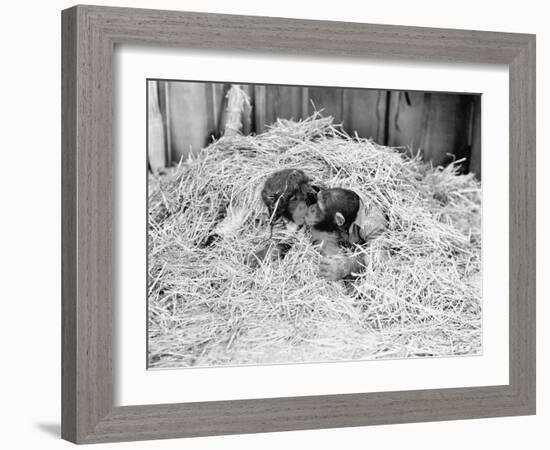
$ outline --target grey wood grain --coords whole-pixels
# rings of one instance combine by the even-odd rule
[[[76,39],[66,39],[67,36],[75,37],[76,9],[67,11],[62,17],[62,33],[64,37],[62,45],[62,179],[62,358],[62,435],[67,439],[76,441],[76,412],[77,408],[76,395],[76,361],[77,357],[76,312],[77,305],[76,282],[76,207],[76,136],[77,132],[76,115],[76,62],[77,58],[76,45]]]
[[[334,427],[531,414],[535,413],[535,39],[533,35],[364,24],[87,6],[76,6],[62,13],[62,103],[62,211],[62,281],[62,437],[73,442],[85,443]],[[264,52],[275,55],[314,55],[344,58],[377,58],[499,64],[508,64],[510,75],[510,380],[509,385],[466,388],[378,393],[370,393],[159,405],[113,407],[113,342],[114,286],[116,263],[112,249],[116,202],[112,167],[116,155],[113,143],[113,46],[120,43],[135,43],[193,48]]]

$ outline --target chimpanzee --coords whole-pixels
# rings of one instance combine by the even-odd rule
[[[298,230],[305,222],[305,217],[309,206],[315,202],[320,188],[311,184],[309,177],[301,169],[282,169],[272,174],[266,179],[261,194],[262,199],[268,210],[270,229],[270,242],[264,247],[250,255],[247,259],[248,265],[255,266],[264,259],[271,248],[273,256],[284,257],[291,247],[289,240],[289,235]]]
[[[364,244],[375,239],[383,233],[387,226],[387,217],[379,207],[365,197],[358,194],[354,191],[342,188],[331,188],[322,190],[318,193],[317,202],[309,206],[305,221],[311,229],[313,242],[322,244],[321,250],[323,255],[320,266],[320,275],[330,280],[336,281],[362,271],[364,267],[364,256],[362,252],[346,257],[341,249],[340,244],[349,246]]]

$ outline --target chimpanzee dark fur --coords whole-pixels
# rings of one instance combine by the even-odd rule
[[[291,202],[297,202],[304,201],[308,206],[316,202],[316,196],[319,188],[310,184],[310,180],[301,169],[283,169],[272,174],[266,181],[261,193],[262,200],[267,207],[271,222],[275,222],[278,218],[283,217],[292,221]]]
[[[319,203],[317,223],[312,227],[318,231],[331,232],[339,231],[342,232],[347,231],[356,218],[360,205],[360,198],[356,193],[350,190],[342,188],[331,188],[320,192],[318,197]],[[345,221],[340,227],[335,221],[335,216],[337,212],[343,215]]]

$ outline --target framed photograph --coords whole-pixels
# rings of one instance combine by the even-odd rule
[[[76,444],[535,414],[535,39],[534,35],[87,6],[76,6],[62,12],[63,151],[62,436]]]

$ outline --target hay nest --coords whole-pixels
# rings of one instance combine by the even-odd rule
[[[200,366],[463,355],[478,354],[481,349],[481,196],[480,183],[471,175],[458,175],[456,165],[434,169],[418,156],[407,156],[403,151],[347,135],[327,117],[317,114],[300,122],[280,120],[265,133],[255,136],[235,136],[218,140],[165,175],[149,179],[148,242],[148,356],[149,368]],[[382,207],[389,216],[389,229],[375,244],[390,250],[391,257],[384,262],[373,257],[364,273],[352,282],[330,282],[318,277],[319,251],[310,243],[307,229],[297,232],[291,252],[282,260],[269,261],[256,270],[243,263],[247,255],[269,237],[268,214],[258,195],[266,177],[276,169],[301,168],[318,184],[361,190]],[[200,247],[224,215],[238,207],[245,207],[244,225],[236,233],[206,248]]]

